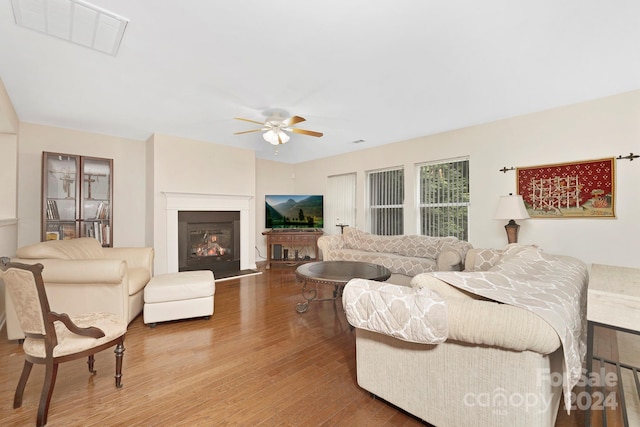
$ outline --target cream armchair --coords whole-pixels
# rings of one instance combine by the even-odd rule
[[[50,306],[53,311],[74,314],[86,312],[109,312],[117,315],[129,323],[143,310],[143,291],[152,276],[154,252],[153,248],[103,248],[96,239],[87,237],[69,240],[42,242],[19,248],[13,261],[28,264],[40,263],[44,266],[43,277]],[[20,326],[10,297],[6,297],[7,335],[9,340],[23,339],[24,335]]]

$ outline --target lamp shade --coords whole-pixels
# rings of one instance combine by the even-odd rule
[[[273,145],[283,144],[289,141],[290,137],[284,132],[280,130],[275,131],[273,130],[269,130],[263,134],[263,138],[268,142]]]
[[[506,196],[500,196],[499,203],[495,214],[494,219],[499,220],[504,220],[529,219],[530,217],[525,207],[523,199],[521,195],[510,195]]]

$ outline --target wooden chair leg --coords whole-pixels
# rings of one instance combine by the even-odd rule
[[[94,369],[94,365],[95,359],[93,354],[92,354],[88,356],[88,361],[87,361],[89,372],[93,375],[97,374],[96,373],[96,371]]]
[[[34,364],[26,360],[25,360],[22,373],[14,395],[14,401],[13,408],[15,409],[21,407],[24,390],[31,371]]]
[[[41,395],[37,417],[37,426],[45,426],[47,422],[48,411],[57,375],[58,367],[58,363],[46,363],[45,378]]]
[[[116,359],[116,365],[115,382],[116,388],[122,388],[121,378],[122,380],[122,362],[123,356],[125,349],[123,345],[123,339],[118,342],[114,351]]]

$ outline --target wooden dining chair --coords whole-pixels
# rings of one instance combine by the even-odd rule
[[[127,328],[126,321],[111,313],[92,313],[77,315],[58,314],[50,310],[42,276],[43,264],[30,265],[10,262],[9,258],[0,258],[0,278],[4,281],[8,297],[12,299],[18,317],[26,338],[23,343],[25,362],[14,396],[14,409],[21,407],[25,387],[34,363],[45,365],[45,377],[40,399],[37,417],[37,427],[46,425],[49,406],[55,384],[59,363],[87,357],[89,370],[92,375],[96,373],[94,369],[94,354],[114,346],[116,359],[115,386],[121,389],[122,363],[124,348],[123,344]]]

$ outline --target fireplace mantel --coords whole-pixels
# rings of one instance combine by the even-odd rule
[[[179,268],[178,254],[179,250],[178,243],[178,211],[240,211],[240,269],[246,269],[254,268],[250,265],[249,251],[252,246],[250,242],[250,220],[249,216],[250,204],[253,196],[242,195],[212,194],[172,192],[163,192],[166,203],[166,227],[167,249],[167,273],[178,272]]]

